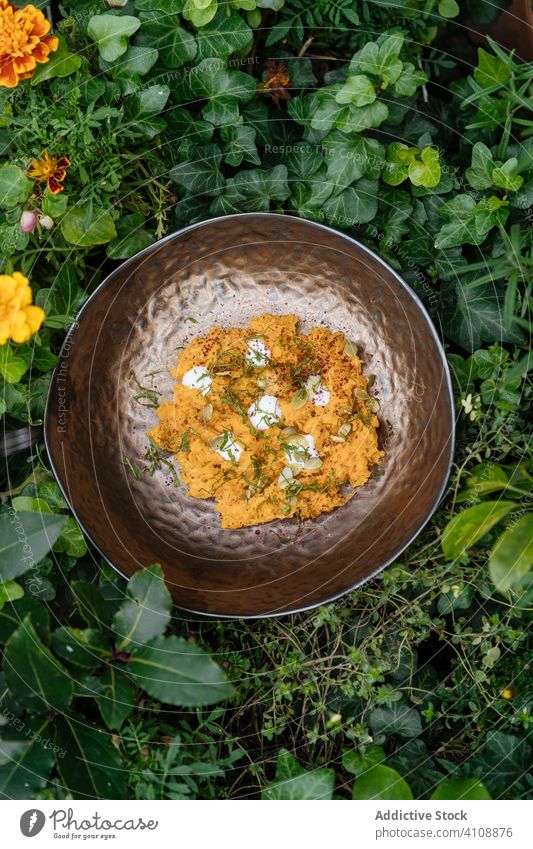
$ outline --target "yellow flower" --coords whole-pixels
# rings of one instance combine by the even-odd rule
[[[59,42],[57,36],[49,35],[50,23],[42,12],[31,4],[21,9],[5,0],[0,0],[0,86],[15,88],[21,80],[32,76],[38,63],[45,63],[49,61],[49,53],[57,51]]]
[[[45,314],[40,307],[32,305],[32,293],[28,279],[18,271],[10,275],[0,275],[0,345],[5,344],[10,338],[16,343],[22,343],[27,341],[38,331],[44,320]]]

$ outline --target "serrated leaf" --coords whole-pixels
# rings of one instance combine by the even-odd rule
[[[41,560],[48,552],[60,535],[66,524],[68,516],[27,512],[19,512],[14,514],[4,513],[0,514],[0,580],[5,582],[24,574]]]
[[[126,593],[127,597],[113,618],[112,628],[117,637],[117,650],[122,651],[130,651],[133,647],[147,642],[157,635],[163,634],[170,620],[171,603],[171,596],[165,585],[163,572],[159,564],[155,564],[138,572],[128,581]]]
[[[124,799],[126,794],[125,781],[125,767],[116,748],[111,741],[110,735],[90,725],[85,718],[64,715],[57,718],[55,724],[55,744],[65,751],[65,756],[56,761],[63,785],[61,792],[70,791],[75,799]]]
[[[126,670],[142,688],[152,696],[167,704],[187,706],[198,706],[217,703],[230,697],[233,691],[224,672],[205,652],[196,645],[175,636],[165,637],[159,636],[142,646],[137,646],[130,657]]]
[[[50,651],[41,641],[28,615],[10,637],[5,648],[3,668],[9,690],[20,704],[32,712],[52,710],[62,711],[69,706],[73,693],[73,687],[70,677]]]

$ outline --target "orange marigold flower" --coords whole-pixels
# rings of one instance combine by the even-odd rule
[[[58,37],[49,34],[50,23],[43,13],[31,4],[21,9],[5,0],[0,0],[0,86],[15,88],[21,80],[31,77],[38,63],[45,63],[49,61],[49,53],[58,50]]]
[[[46,316],[40,307],[32,305],[32,293],[28,279],[18,271],[10,275],[0,275],[0,345],[5,344],[10,338],[16,343],[22,343],[28,341],[39,329]]]
[[[30,167],[28,170],[28,177],[35,179],[38,183],[46,181],[49,189],[52,194],[56,194],[63,190],[64,186],[62,184],[66,176],[66,170],[70,165],[69,159],[65,156],[58,157],[55,153],[51,157],[45,149],[38,160],[30,158]]]

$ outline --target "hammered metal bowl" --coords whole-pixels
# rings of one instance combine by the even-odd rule
[[[363,245],[331,229],[296,217],[262,213],[228,216],[193,225],[154,244],[113,271],[88,300],[68,336],[51,385],[45,419],[46,446],[59,483],[85,533],[111,565],[127,576],[154,562],[161,563],[176,605],[186,610],[209,615],[239,617],[271,616],[302,610],[333,600],[372,577],[400,555],[429,519],[441,497],[449,472],[454,442],[454,414],[450,378],[442,348],[422,303],[396,273]],[[299,527],[287,519],[238,530],[222,530],[213,502],[192,499],[183,486],[175,488],[166,468],[137,480],[123,462],[125,458],[140,466],[147,447],[146,431],[158,421],[154,409],[143,405],[135,379],[171,399],[177,349],[217,324],[223,327],[246,326],[253,316],[265,312],[297,314],[305,331],[318,324],[343,333],[358,344],[366,373],[377,375],[372,391],[380,401],[380,443],[386,453],[378,473],[345,505]]]

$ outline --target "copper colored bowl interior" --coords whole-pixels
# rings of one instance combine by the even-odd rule
[[[117,268],[88,300],[66,341],[51,386],[45,420],[46,445],[58,480],[84,530],[106,559],[126,576],[151,563],[161,562],[176,605],[193,612],[234,617],[275,615],[309,608],[333,599],[364,582],[397,557],[426,523],[438,503],[448,476],[453,449],[454,417],[449,375],[441,345],[421,303],[398,275],[364,246],[328,228],[301,219],[272,214],[247,214],[220,218],[192,226],[157,243]],[[304,332],[317,325],[340,331],[359,345],[365,373],[377,375],[372,391],[380,401],[380,442],[386,453],[379,475],[372,478],[347,504],[299,527],[288,519],[236,530],[223,530],[212,502],[189,498],[185,487],[174,488],[167,469],[137,480],[122,462],[126,457],[139,465],[147,446],[146,431],[157,422],[155,410],[133,400],[139,390],[129,374],[171,399],[177,350],[216,324],[223,327],[246,326],[254,315],[266,312],[298,315]]]

